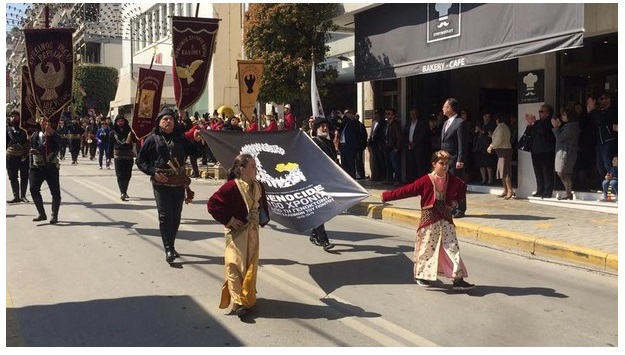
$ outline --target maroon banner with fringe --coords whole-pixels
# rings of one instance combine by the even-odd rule
[[[196,102],[200,97],[206,86],[219,23],[219,19],[173,16],[172,21],[173,67],[174,92],[177,106],[179,111],[183,111]]]
[[[131,127],[137,137],[140,139],[151,133],[154,126],[153,122],[159,112],[163,88],[164,84],[165,72],[161,71],[143,68],[139,68],[139,73]]]
[[[48,118],[53,128],[56,128],[64,107],[71,103],[72,93],[74,54],[72,36],[74,29],[70,28],[48,28],[46,29],[24,29],[27,64],[34,101],[38,112]]]
[[[21,77],[21,90],[20,113],[20,127],[26,130],[29,134],[33,132],[38,125],[37,122],[37,110],[32,91],[30,87],[30,78],[28,68],[27,66],[22,66]]]

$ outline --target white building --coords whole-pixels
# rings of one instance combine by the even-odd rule
[[[187,110],[191,116],[196,111],[201,114],[207,112],[211,113],[220,106],[225,105],[232,107],[238,105],[239,98],[238,83],[236,79],[238,59],[243,59],[242,33],[243,27],[244,4],[206,3],[154,3],[150,4],[138,4],[126,8],[123,15],[125,36],[130,40],[123,41],[122,63],[116,97],[111,103],[114,115],[120,113],[131,118],[136,92],[139,67],[149,68],[152,62],[152,69],[165,71],[165,84],[162,95],[161,104],[175,106],[175,101],[172,78],[172,53],[171,16],[178,16],[220,19],[215,51],[213,55],[206,87],[203,94],[198,101]]]

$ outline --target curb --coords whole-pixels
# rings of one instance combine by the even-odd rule
[[[579,265],[609,272],[618,272],[618,254],[558,241],[550,240],[532,235],[514,232],[491,227],[486,227],[462,221],[454,221],[459,239],[463,239],[524,252],[537,256],[555,258]],[[347,210],[351,213],[402,225],[416,229],[421,216],[420,210],[410,210],[385,206],[381,203],[360,202]]]

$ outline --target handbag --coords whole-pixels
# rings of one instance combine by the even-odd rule
[[[521,137],[518,142],[517,148],[522,151],[531,152],[533,138],[530,134],[526,133],[524,133]]]

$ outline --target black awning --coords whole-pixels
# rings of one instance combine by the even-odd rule
[[[584,4],[541,4],[537,3],[515,4],[421,4],[385,4],[355,15],[355,77],[357,82],[397,78],[496,62],[536,54],[583,46]]]

